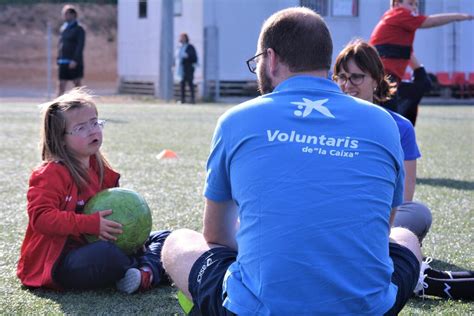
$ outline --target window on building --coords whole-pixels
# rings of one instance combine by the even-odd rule
[[[359,2],[358,0],[300,0],[300,5],[306,7],[310,8],[322,16],[334,16],[339,17],[344,16],[353,17],[358,16],[358,12]]]
[[[351,17],[358,16],[358,0],[333,0],[332,3],[332,16],[346,16]]]
[[[147,18],[147,0],[140,0],[138,1],[139,9],[139,18]]]
[[[174,0],[174,16],[181,16],[182,14],[182,0]]]
[[[426,1],[424,0],[418,0],[418,11],[420,15],[425,15]]]
[[[329,0],[300,0],[300,4],[301,6],[309,8],[313,10],[322,16],[328,16],[328,4]]]

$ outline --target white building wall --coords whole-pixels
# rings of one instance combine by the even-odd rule
[[[138,18],[138,1],[124,0],[118,0],[118,73],[120,78],[128,80],[147,80],[157,82],[159,71],[159,44],[161,40],[161,1],[148,1],[147,18]]]
[[[174,18],[175,23],[174,28],[175,48],[179,33],[184,32],[189,34],[191,42],[197,48],[199,63],[195,77],[199,85],[203,80],[206,43],[205,29],[214,27],[217,31],[217,41],[215,61],[214,70],[218,70],[218,80],[244,81],[257,79],[248,70],[244,62],[255,54],[258,35],[265,19],[278,10],[300,4],[300,0],[182,0],[182,15]],[[119,0],[118,11],[119,16],[118,69],[120,77],[135,77],[157,79],[159,71],[160,15],[161,0],[148,0],[148,18],[138,19],[138,0]],[[434,28],[417,30],[414,46],[417,57],[425,66],[429,72],[450,71],[474,72],[474,21],[465,21]],[[359,0],[359,17],[336,17],[331,15],[324,17],[331,32],[334,44],[333,61],[341,49],[353,38],[369,39],[373,29],[383,14],[389,7],[389,0]],[[462,12],[474,14],[474,0],[437,0],[426,2],[426,14],[453,12]]]
[[[284,8],[297,5],[300,1],[294,0],[205,0],[205,4],[204,27],[218,26],[218,32],[219,62],[218,67],[220,80],[233,80],[238,81],[255,80],[255,75],[249,72],[245,62],[246,60],[255,55],[257,42],[260,29],[264,21],[274,12]]]
[[[249,0],[204,0],[203,27],[217,26],[218,30],[219,61],[218,65],[220,80],[252,80],[256,77],[248,71],[244,61],[254,55],[259,32],[263,21],[273,13],[284,8],[299,5],[300,0],[263,0],[259,1]],[[415,38],[414,48],[417,56],[430,72],[449,71],[474,71],[474,62],[472,57],[474,53],[474,31],[473,22],[461,22],[429,29],[419,29]],[[375,26],[385,11],[389,9],[389,0],[359,0],[359,17],[338,17],[329,15],[324,18],[327,23],[332,35],[334,45],[333,60],[344,46],[351,40],[355,38],[361,38],[368,41]],[[474,0],[439,0],[426,2],[426,14],[431,14],[447,12],[463,12],[474,14]]]

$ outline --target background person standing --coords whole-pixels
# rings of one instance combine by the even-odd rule
[[[414,126],[416,121],[418,105],[424,93],[430,90],[431,84],[425,70],[420,63],[413,55],[413,44],[417,29],[422,28],[429,28],[441,26],[446,24],[460,21],[473,20],[473,15],[462,13],[444,13],[428,15],[420,15],[418,11],[418,0],[390,0],[390,9],[384,13],[381,19],[372,32],[370,39],[370,44],[376,48],[380,56],[386,72],[390,77],[390,80],[397,83],[398,87],[396,96],[390,100],[381,104],[385,107],[399,113],[410,120]],[[401,83],[408,65],[413,69],[414,75],[414,80],[410,82],[405,82]]]
[[[77,11],[74,6],[69,5],[65,5],[62,10],[64,22],[60,29],[60,37],[58,45],[58,55],[57,59],[59,83],[58,91],[58,95],[64,94],[66,87],[67,81],[72,81],[75,87],[81,86],[81,80],[83,77],[84,68],[83,55],[83,51],[85,44],[85,32],[82,26],[78,24],[77,17]]]
[[[179,39],[181,45],[178,50],[177,57],[178,62],[177,63],[177,75],[180,80],[181,94],[181,103],[185,103],[185,88],[186,82],[189,86],[191,99],[190,103],[195,103],[194,84],[193,83],[195,66],[197,62],[197,54],[195,49],[193,45],[189,43],[189,36],[185,33],[181,33]]]

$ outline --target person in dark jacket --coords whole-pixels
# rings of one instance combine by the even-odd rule
[[[185,33],[181,33],[179,39],[181,45],[178,51],[178,55],[177,57],[178,61],[177,74],[180,80],[181,92],[181,103],[185,103],[185,89],[186,83],[188,84],[190,89],[191,103],[195,103],[195,97],[193,79],[194,81],[194,73],[195,65],[197,62],[197,54],[195,49],[193,45],[189,43],[189,36]]]
[[[60,37],[58,47],[58,53],[57,58],[59,82],[58,95],[64,94],[67,82],[68,81],[72,81],[75,87],[81,86],[81,81],[84,72],[83,51],[85,44],[85,31],[82,26],[77,23],[77,10],[72,5],[65,5],[62,10],[62,14],[65,22],[60,29]]]

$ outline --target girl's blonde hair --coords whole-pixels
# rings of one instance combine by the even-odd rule
[[[52,101],[42,105],[42,123],[41,130],[40,149],[43,162],[60,161],[67,167],[80,191],[86,187],[89,181],[88,171],[65,145],[64,140],[66,129],[66,121],[64,113],[71,110],[76,109],[89,107],[94,109],[97,115],[99,113],[90,93],[82,88],[76,88]],[[104,174],[104,167],[111,168],[109,163],[99,150],[95,155],[97,165],[99,173],[100,185],[102,185]]]

